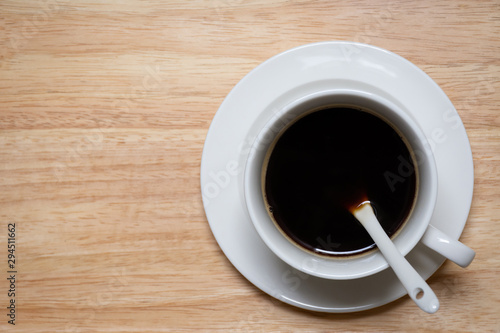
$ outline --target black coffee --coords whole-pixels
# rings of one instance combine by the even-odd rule
[[[316,253],[331,256],[343,256],[365,252],[376,246],[367,232],[348,210],[348,206],[369,200],[381,225],[389,236],[394,235],[411,211],[416,196],[416,174],[414,167],[414,161],[406,144],[394,129],[384,121],[370,113],[350,108],[340,108],[336,107],[313,112],[301,118],[288,128],[279,138],[272,149],[264,176],[265,194],[269,210],[276,222],[288,237],[301,246]]]

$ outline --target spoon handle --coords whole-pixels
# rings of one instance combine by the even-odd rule
[[[407,291],[409,295],[418,306],[424,311],[428,313],[435,313],[439,308],[439,301],[433,291],[426,282],[409,263],[397,249],[385,232],[374,214],[371,205],[364,205],[366,206],[356,212],[355,216],[363,225],[377,245],[385,258]]]

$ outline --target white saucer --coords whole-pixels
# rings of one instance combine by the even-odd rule
[[[439,179],[437,205],[430,223],[457,240],[464,229],[471,203],[473,188],[473,161],[469,142],[463,125],[453,105],[435,82],[416,66],[403,58],[386,50],[363,44],[347,42],[323,42],[299,47],[280,54],[261,64],[240,81],[225,99],[212,121],[205,143],[201,166],[201,186],[206,215],[215,238],[228,259],[247,279],[263,291],[284,302],[306,309],[325,312],[353,312],[381,306],[404,296],[406,292],[390,268],[374,275],[354,280],[328,280],[307,275],[290,267],[273,254],[258,236],[248,215],[243,195],[243,171],[249,149],[259,130],[276,111],[289,102],[314,91],[341,88],[351,88],[381,95],[408,112],[422,128],[434,149]],[[442,257],[419,243],[406,258],[425,279],[431,276],[444,261]]]

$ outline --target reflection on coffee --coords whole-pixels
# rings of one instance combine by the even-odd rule
[[[343,256],[362,253],[374,248],[375,244],[367,232],[346,208],[352,200],[365,195],[371,202],[380,223],[389,236],[394,235],[402,225],[411,212],[416,197],[417,181],[414,159],[404,140],[389,124],[371,113],[348,107],[332,107],[310,113],[296,121],[281,134],[271,147],[264,165],[263,182],[266,201],[271,217],[288,238],[300,246],[321,255],[334,256]]]

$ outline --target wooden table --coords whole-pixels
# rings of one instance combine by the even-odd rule
[[[0,301],[0,330],[26,332],[177,332],[194,330],[211,331],[319,331],[500,332],[500,221],[499,196],[500,162],[500,60],[500,3],[496,1],[356,1],[346,4],[334,1],[267,1],[261,0],[155,1],[151,0],[97,1],[46,0],[42,1],[1,0],[0,7],[0,257]],[[459,111],[470,138],[474,158],[475,188],[471,212],[461,240],[477,251],[476,260],[465,270],[447,262],[428,280],[441,302],[441,310],[433,316],[420,312],[407,296],[381,308],[353,314],[319,314],[295,308],[270,298],[246,280],[226,259],[213,237],[204,213],[199,184],[200,161],[204,140],[211,121],[224,97],[247,72],[273,55],[298,45],[325,40],[352,40],[380,46],[405,57],[427,72],[443,89]],[[7,323],[9,310],[8,224],[15,223],[15,326]]]

